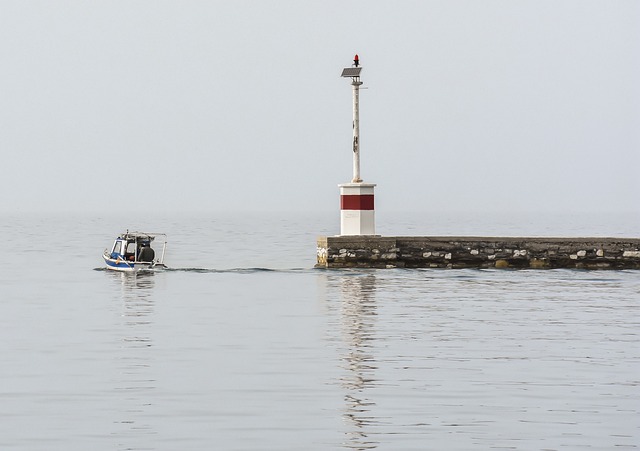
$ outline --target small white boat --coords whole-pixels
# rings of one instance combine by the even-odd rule
[[[167,241],[166,234],[157,233],[131,232],[127,231],[117,237],[111,250],[105,249],[103,256],[107,269],[126,272],[134,272],[142,270],[150,270],[160,268],[167,268],[164,264],[164,259]],[[160,256],[156,259],[156,252],[152,246],[152,242],[158,238],[157,246],[161,243],[162,249]]]

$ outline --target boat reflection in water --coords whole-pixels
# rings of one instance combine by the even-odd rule
[[[121,321],[118,333],[119,348],[115,364],[118,376],[113,382],[113,389],[120,400],[116,403],[118,411],[114,413],[113,423],[115,430],[111,433],[128,449],[140,449],[159,433],[150,418],[157,398],[157,384],[154,367],[154,342],[153,338],[154,318],[154,291],[156,274],[149,272],[126,273],[122,272],[111,272],[112,277],[120,282],[121,296],[120,314]]]

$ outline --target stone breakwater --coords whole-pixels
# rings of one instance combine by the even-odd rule
[[[398,267],[415,268],[545,268],[612,269],[640,269],[640,238],[555,238],[521,237],[393,237],[371,236],[330,236],[317,238],[317,267],[328,268],[360,267],[367,268],[394,268]]]

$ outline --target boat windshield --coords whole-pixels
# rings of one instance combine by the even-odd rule
[[[134,242],[128,242],[127,245],[126,250],[126,254],[135,254],[136,252],[136,243]]]

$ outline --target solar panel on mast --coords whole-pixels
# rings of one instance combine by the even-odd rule
[[[350,67],[348,68],[344,68],[342,72],[341,77],[359,77],[362,69],[362,67]]]

